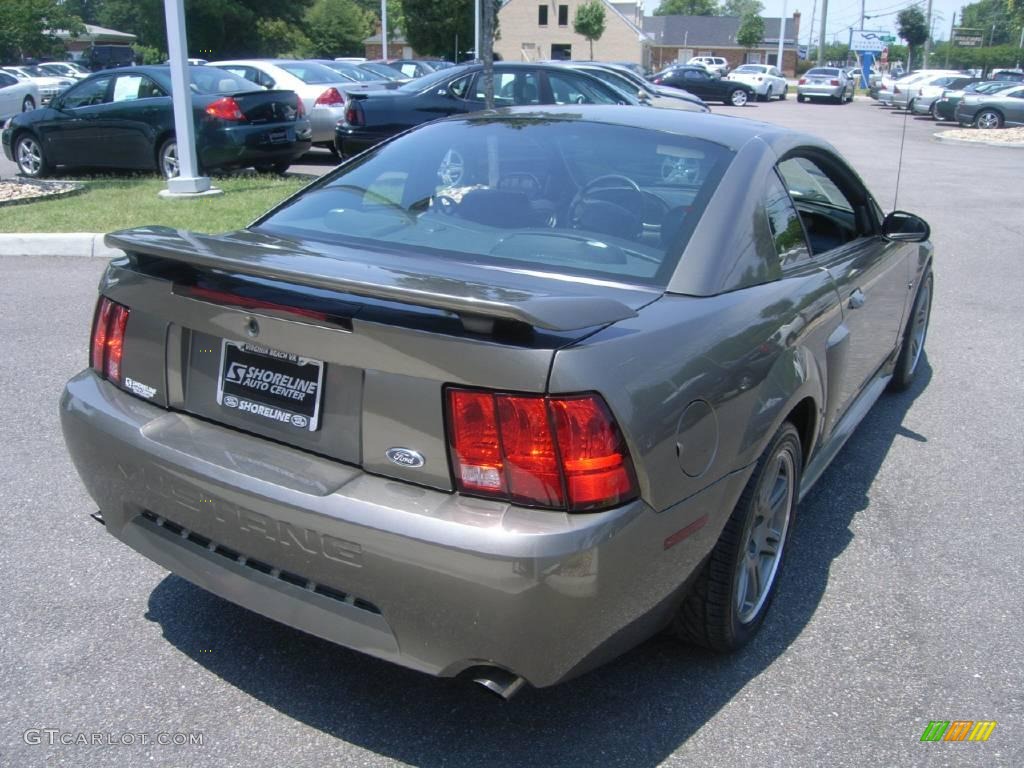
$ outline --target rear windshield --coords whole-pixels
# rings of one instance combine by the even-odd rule
[[[392,68],[370,62],[357,64],[357,67],[372,74],[378,75],[377,79],[395,80],[404,79],[404,75]]]
[[[206,95],[236,93],[250,91],[259,90],[259,86],[248,80],[239,77],[225,70],[214,67],[204,66],[189,66],[192,93]]]
[[[735,73],[745,73],[760,74],[765,71],[765,67],[757,65],[743,65],[734,70]]]
[[[434,71],[414,79],[398,88],[398,92],[411,93],[418,93],[426,90],[440,83],[445,83],[456,75],[454,68],[447,68],[443,70]]]
[[[275,62],[278,67],[308,84],[325,84],[336,83],[340,81],[338,74],[333,70],[321,64],[313,62]]]
[[[825,76],[834,77],[840,75],[840,70],[832,68],[813,68],[808,70],[806,74],[808,76]]]
[[[344,63],[332,63],[323,65],[337,72],[347,79],[355,81],[366,82],[381,79],[375,76],[371,73],[356,66]]]
[[[376,247],[490,265],[659,286],[663,287],[733,155],[729,149],[709,141],[638,128],[603,124],[562,117],[547,119],[501,116],[489,120],[447,121],[426,126],[367,153],[309,187],[256,224],[254,229],[286,237],[303,237],[361,247]]]

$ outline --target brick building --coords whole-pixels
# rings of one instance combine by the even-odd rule
[[[776,64],[780,24],[780,18],[765,18],[765,33],[761,45],[748,50],[736,42],[741,19],[737,17],[713,16],[690,16],[675,15],[644,17],[643,30],[649,41],[649,66],[655,70],[677,61],[683,63],[695,56],[718,56],[727,59],[730,69],[746,63]],[[799,10],[786,20],[782,71],[794,77],[798,51],[797,44],[801,15]]]

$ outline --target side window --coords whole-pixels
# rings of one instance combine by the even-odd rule
[[[494,74],[494,84],[495,106],[527,105],[540,103],[539,88],[537,82],[537,75],[533,72],[504,72]],[[477,75],[474,91],[474,99],[484,101],[483,75]]]
[[[596,88],[579,78],[567,73],[560,73],[548,72],[548,81],[552,91],[553,99],[555,104],[601,104],[614,103],[614,101]]]
[[[1008,93],[1007,96],[1013,98],[1020,99],[1024,99],[1024,89],[1018,89]]]
[[[147,77],[140,75],[118,75],[115,81],[112,101],[116,103],[156,97],[161,97],[166,95],[160,87]]]
[[[452,96],[462,99],[468,98],[469,85],[473,75],[467,75],[450,83],[447,89]],[[482,94],[478,98],[483,99]]]
[[[694,70],[684,70],[684,79],[692,81],[704,81],[707,77],[705,73]]]
[[[764,206],[776,252],[783,268],[808,260],[810,256],[799,215],[779,177],[775,174],[770,174],[765,194]]]
[[[857,211],[855,207],[825,171],[815,162],[805,157],[793,157],[781,162],[777,168],[795,204],[812,251],[815,256],[841,246],[860,237]],[[868,210],[862,204],[859,215],[866,218]]]
[[[14,77],[0,71],[0,87],[8,87],[17,83],[16,79]]]
[[[63,104],[65,108],[71,109],[102,104],[107,102],[107,93],[111,80],[110,75],[93,79],[71,88],[63,97]]]

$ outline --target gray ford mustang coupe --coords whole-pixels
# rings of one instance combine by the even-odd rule
[[[925,344],[933,286],[928,224],[910,213],[883,213],[862,182],[831,147],[817,138],[738,118],[631,107],[511,108],[430,123],[369,150],[313,183],[243,230],[216,237],[152,226],[107,236],[125,255],[112,261],[100,285],[88,368],[69,381],[59,408],[68,449],[109,533],[139,552],[214,594],[324,639],[434,675],[467,677],[508,698],[525,683],[546,687],[593,667],[667,626],[681,639],[723,652],[751,640],[770,606],[797,506],[882,391],[911,384]]]

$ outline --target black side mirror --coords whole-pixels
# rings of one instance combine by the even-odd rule
[[[908,212],[902,211],[893,211],[887,215],[883,221],[881,232],[885,238],[892,241],[907,242],[922,242],[930,238],[930,227],[924,219]]]

